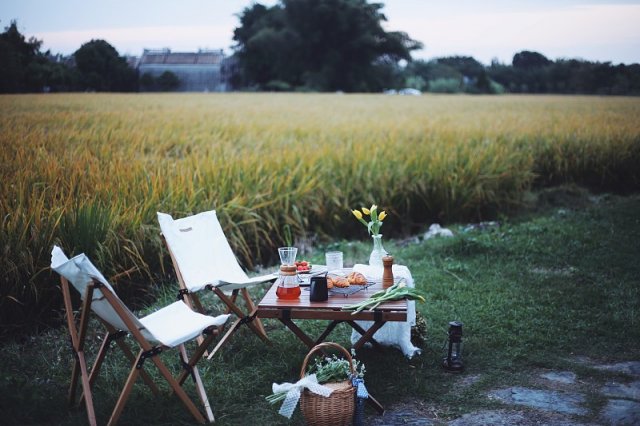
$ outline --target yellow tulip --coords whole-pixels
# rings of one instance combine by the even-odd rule
[[[352,210],[353,215],[358,219],[362,219],[362,213],[358,210]]]
[[[362,212],[367,215],[370,215],[371,211],[370,213],[370,210],[364,207],[362,207]]]
[[[387,215],[385,211],[382,211],[378,216],[378,220],[381,221],[385,220],[384,219]]]

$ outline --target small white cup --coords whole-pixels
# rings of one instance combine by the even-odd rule
[[[327,252],[325,256],[326,260],[326,264],[328,271],[338,270],[343,268],[343,253],[340,251],[330,251],[332,252]]]

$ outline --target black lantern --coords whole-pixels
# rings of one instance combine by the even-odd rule
[[[443,360],[442,367],[448,372],[453,372],[455,373],[464,371],[464,366],[462,360],[462,329],[463,323],[457,321],[449,322],[448,341],[448,348],[447,355]]]

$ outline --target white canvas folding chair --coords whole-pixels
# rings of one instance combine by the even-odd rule
[[[55,245],[52,251],[51,268],[60,274],[67,320],[75,358],[69,393],[70,404],[74,402],[78,379],[80,379],[83,392],[79,399],[84,400],[90,425],[96,424],[91,387],[99,371],[111,341],[115,340],[132,364],[131,370],[111,416],[108,424],[116,424],[137,379],[140,375],[156,396],[160,391],[143,368],[146,360],[151,359],[174,392],[198,422],[205,423],[205,419],[181,386],[189,375],[191,375],[209,421],[215,420],[196,365],[216,335],[212,331],[226,322],[228,315],[213,317],[194,312],[182,301],[175,302],[143,318],[138,318],[127,308],[101,273],[83,253],[70,259]],[[89,373],[84,350],[84,343],[89,323],[90,312],[94,312],[107,330],[107,334]],[[166,350],[177,347],[184,369],[176,379],[157,355]],[[78,325],[74,316],[69,283],[80,293],[82,301]],[[192,355],[189,359],[183,344],[203,334],[208,334]],[[140,347],[138,355],[134,356],[128,346],[118,338],[129,333]]]
[[[218,350],[241,325],[246,324],[264,341],[268,343],[268,338],[260,320],[250,314],[256,309],[247,289],[247,287],[275,280],[276,276],[272,274],[249,278],[238,262],[219,223],[215,210],[201,213],[175,220],[170,215],[158,212],[158,221],[175,269],[181,291],[192,308],[204,313],[202,305],[196,293],[204,289],[210,289],[222,300],[229,312],[234,313],[238,318],[212,351],[209,358]],[[237,297],[241,293],[246,305],[246,312],[237,305]]]

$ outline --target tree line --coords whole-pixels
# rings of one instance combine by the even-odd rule
[[[559,59],[554,61],[537,52],[522,51],[515,54],[511,64],[504,64],[494,60],[489,66],[485,66],[473,58],[461,56],[439,58],[428,61],[414,61],[398,72],[398,78],[395,84],[413,87],[422,91],[453,93],[463,92],[472,93],[531,93],[621,95],[640,95],[640,64],[622,65],[614,65],[609,62],[593,62],[576,59]]]
[[[114,47],[103,40],[92,40],[84,44],[72,55],[66,58],[59,55],[53,55],[50,51],[42,52],[40,49],[43,42],[32,37],[28,39],[18,31],[16,20],[12,22],[0,36],[0,93],[6,93],[84,91],[107,91],[130,92],[138,90],[138,76],[136,70],[129,66],[125,58],[120,56]]]
[[[525,50],[515,54],[510,65],[494,61],[488,67],[469,56],[442,57],[429,60],[412,60],[412,52],[422,48],[422,44],[403,32],[383,30],[382,23],[387,19],[382,12],[383,5],[362,0],[282,0],[269,8],[256,2],[239,13],[239,25],[234,31],[233,71],[229,83],[236,90],[277,91],[308,91],[377,92],[410,88],[423,92],[496,94],[503,93],[549,93],[615,95],[640,95],[640,64],[629,65],[571,59],[550,60],[540,53]],[[176,76],[169,72],[157,77],[139,74],[109,43],[103,40],[92,40],[84,44],[69,58],[40,51],[42,41],[21,35],[14,20],[0,35],[0,93],[13,93],[55,91],[171,91],[179,85]]]
[[[515,54],[511,64],[502,64],[495,60],[487,67],[471,57],[459,56],[437,58],[429,61],[412,60],[411,52],[422,48],[422,43],[411,39],[405,32],[385,32],[380,24],[386,20],[381,4],[370,4],[365,0],[283,0],[271,7],[255,4],[244,9],[240,16],[240,25],[234,31],[235,48],[239,66],[233,85],[238,89],[249,88],[257,90],[374,92],[409,88],[425,91],[447,93],[551,93],[617,95],[640,95],[640,64],[618,65],[574,59],[550,60],[540,53],[525,50]]]

